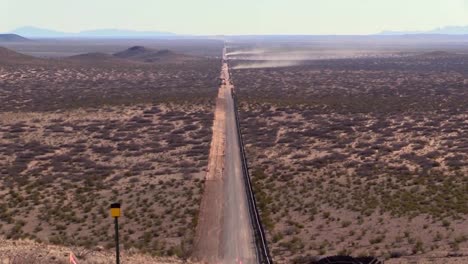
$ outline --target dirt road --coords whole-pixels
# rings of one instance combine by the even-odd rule
[[[221,84],[219,90],[213,128],[213,136],[206,179],[204,196],[202,201],[195,243],[194,257],[209,263],[236,263],[249,264],[258,263],[253,238],[253,233],[250,221],[241,161],[235,117],[235,111],[232,93],[233,86],[230,82],[228,66],[224,59],[221,71]]]

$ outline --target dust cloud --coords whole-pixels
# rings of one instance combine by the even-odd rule
[[[266,52],[265,50],[259,49],[254,49],[250,50],[241,50],[230,52],[229,52],[225,55],[229,56],[246,55],[251,55],[262,54]]]
[[[245,69],[266,68],[270,68],[287,67],[296,66],[301,64],[301,61],[287,61],[283,60],[281,61],[267,60],[263,60],[265,61],[261,61],[249,63],[241,63],[232,67],[234,69]]]
[[[395,55],[389,52],[385,53],[379,51],[352,50],[348,49],[342,50],[327,50],[323,49],[319,50],[279,50],[257,49],[252,49],[250,50],[240,50],[227,53],[229,60],[237,61],[243,61],[233,67],[233,69],[271,68],[296,66],[302,64],[306,61],[317,60],[339,59],[360,58],[391,57]],[[247,61],[253,61],[251,62],[245,62]]]

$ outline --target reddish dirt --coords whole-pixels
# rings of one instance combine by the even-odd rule
[[[222,66],[220,78],[222,84],[220,85],[213,127],[213,136],[205,184],[205,191],[202,199],[196,236],[194,255],[195,259],[212,263],[257,263],[254,247],[252,229],[250,221],[244,180],[236,125],[234,104],[231,92],[233,87],[230,82],[228,65],[225,60]],[[224,61],[226,52],[224,49]]]
[[[225,95],[226,93],[226,85],[221,85],[219,91],[216,106],[213,127],[213,136],[211,144],[203,198],[200,207],[199,220],[196,233],[193,257],[211,263],[220,261],[220,251],[219,242],[221,234],[221,229],[223,209],[223,171],[224,161],[225,139],[225,133],[226,125],[225,121],[226,111],[225,107],[226,103]]]

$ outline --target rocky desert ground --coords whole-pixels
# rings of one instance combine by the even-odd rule
[[[444,257],[467,254],[468,245],[468,114],[468,72],[464,66],[468,61],[468,57],[444,52],[432,52],[412,56],[392,58],[362,58],[307,61],[292,67],[232,69],[233,80],[241,103],[241,125],[250,168],[263,223],[266,228],[271,252],[276,263],[300,263],[303,255],[319,256],[339,254],[380,256],[385,259],[394,258],[388,263],[423,263],[423,256],[434,255],[443,258],[438,263],[449,263],[453,259]],[[398,262],[396,258],[405,256],[409,262]],[[231,62],[234,67],[244,62]]]
[[[353,58],[304,60],[280,64],[243,58],[230,61],[232,79],[239,102],[241,127],[256,199],[275,263],[307,263],[322,256],[340,254],[358,256],[371,255],[385,259],[387,263],[466,263],[468,256],[468,107],[468,56],[449,52],[424,52],[396,56],[376,55]],[[0,48],[0,244],[0,259],[4,262],[66,263],[69,252],[73,251],[83,263],[108,263],[112,262],[113,226],[108,210],[110,203],[120,201],[123,207],[120,230],[124,263],[180,263],[189,259],[192,250],[207,168],[221,61],[217,54],[218,44],[202,50],[178,43],[175,51],[166,49],[168,45],[145,47],[140,44],[123,49],[121,44],[78,55],[79,45],[58,49],[60,43],[49,43],[56,51],[36,50],[31,44],[16,47],[30,54],[52,54],[51,58],[37,58]],[[63,53],[69,57],[56,57]]]
[[[137,48],[137,52],[144,52],[137,60],[93,53],[71,58],[37,59],[2,48],[0,55],[0,94],[2,101],[0,108],[0,234],[6,241],[27,239],[41,244],[36,247],[56,245],[94,250],[99,249],[106,250],[114,247],[113,219],[108,215],[111,202],[122,202],[123,216],[120,220],[121,247],[126,251],[145,255],[149,259],[153,256],[176,256],[184,259],[190,255],[207,164],[212,131],[214,101],[216,97],[220,62],[216,59],[180,55],[171,51],[157,52],[144,48]],[[153,60],[147,63],[140,58],[150,52]],[[149,261],[145,262],[126,261],[126,263],[154,263]],[[85,263],[108,263],[93,260]],[[57,255],[57,263],[64,263]]]

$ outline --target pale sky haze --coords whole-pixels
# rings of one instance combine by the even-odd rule
[[[447,25],[468,26],[468,0],[237,0],[233,1],[223,0],[53,0],[0,0],[0,32],[6,32],[22,26],[33,26],[69,32],[75,32],[92,29],[109,28],[168,31],[181,34],[209,35],[218,34],[371,34],[386,30],[429,30]]]

